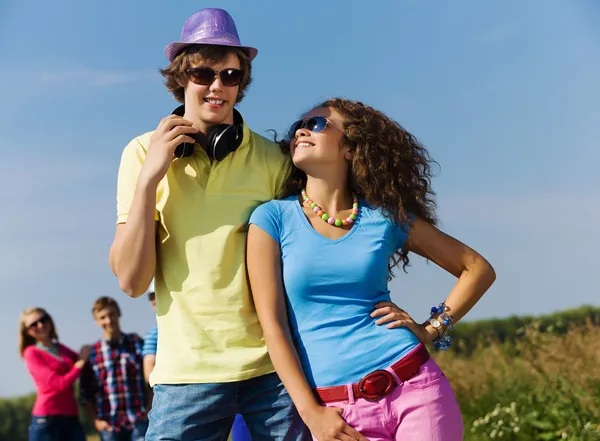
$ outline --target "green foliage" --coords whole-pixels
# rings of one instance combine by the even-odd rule
[[[501,439],[519,441],[543,440],[600,441],[600,371],[597,366],[600,359],[600,326],[588,319],[587,324],[570,326],[568,330],[558,332],[550,331],[552,325],[550,321],[537,320],[525,327],[518,338],[502,342],[488,341],[488,345],[480,345],[470,351],[469,355],[453,353],[436,354],[436,359],[452,384],[460,404],[466,431],[465,440],[476,441]]]
[[[35,395],[29,395],[7,400],[0,400],[0,441],[27,441],[28,430],[27,430],[30,420],[30,413],[35,399]]]
[[[535,326],[542,332],[560,335],[566,333],[570,328],[584,325],[589,322],[600,325],[600,307],[584,306],[579,308],[566,310],[538,317],[528,316],[512,316],[507,318],[482,320],[470,322],[460,322],[452,332],[453,344],[453,351],[468,355],[480,345],[485,345],[492,341],[511,344],[522,338],[527,327]]]
[[[600,309],[587,306],[540,317],[518,317],[461,323],[453,330],[453,350],[434,355],[452,384],[460,404],[465,426],[465,441],[497,440],[522,441],[542,440],[600,441],[600,344]],[[27,441],[27,431],[35,394],[0,401],[0,441]],[[95,432],[85,412],[82,408],[81,417],[88,434]]]
[[[9,399],[0,399],[0,441],[27,441],[28,437],[28,428],[31,418],[31,410],[35,401],[36,395],[35,393]],[[92,434],[96,433],[92,423],[84,409],[80,406],[80,418],[87,434]]]
[[[596,441],[600,439],[600,427],[592,423],[593,417],[585,410],[573,403],[569,396],[560,395],[560,391],[537,391],[529,395],[522,394],[516,397],[518,401],[513,401],[507,405],[496,404],[492,410],[477,418],[472,419],[465,415],[471,432],[467,434],[466,439],[479,440],[500,439],[510,441],[541,440],[546,441],[567,439],[573,441]]]

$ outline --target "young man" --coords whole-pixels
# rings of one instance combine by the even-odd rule
[[[122,332],[119,322],[121,314],[117,301],[109,297],[99,297],[93,305],[92,312],[95,322],[103,331],[103,338],[93,345],[88,361],[82,373],[80,385],[80,398],[103,441],[143,441],[148,425],[146,413],[147,399],[142,364],[142,349],[143,341],[139,336]]]
[[[242,414],[254,439],[285,440],[307,440],[311,437],[271,364],[248,288],[245,267],[245,242],[249,214],[261,203],[276,197],[289,170],[289,164],[277,145],[251,131],[233,106],[242,100],[251,79],[251,62],[257,53],[256,49],[241,45],[234,21],[226,11],[219,9],[204,9],[192,15],[184,24],[181,41],[166,46],[165,53],[170,63],[162,72],[169,90],[184,105],[162,120],[155,131],[136,137],[124,150],[119,171],[117,204],[118,208],[117,230],[110,257],[110,263],[123,291],[132,297],[143,295],[155,274],[159,344],[155,366],[150,378],[155,393],[146,440],[226,440],[236,413]]]

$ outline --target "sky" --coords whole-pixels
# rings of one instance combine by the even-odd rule
[[[239,109],[253,131],[266,135],[269,128],[284,133],[291,122],[324,98],[338,96],[361,100],[398,121],[424,144],[442,167],[432,183],[437,193],[442,229],[482,253],[495,267],[498,280],[464,320],[546,313],[587,304],[600,306],[599,260],[600,184],[598,139],[600,90],[600,3],[588,0],[566,2],[558,0],[483,2],[476,0],[437,2],[339,0],[310,4],[246,0],[207,3],[186,1],[103,2],[6,0],[0,3],[0,167],[1,209],[0,283],[2,288],[0,314],[0,398],[35,390],[16,348],[20,311],[33,305],[45,307],[54,317],[62,342],[76,349],[102,336],[93,321],[90,308],[97,296],[115,296],[123,310],[122,325],[125,331],[143,334],[155,321],[146,299],[131,299],[121,292],[107,262],[116,220],[116,177],[122,149],[132,138],[152,129],[178,105],[165,89],[157,69],[165,66],[164,45],[179,38],[184,19],[202,7],[222,7],[234,17],[243,44],[260,49],[253,65],[254,82]],[[454,283],[452,276],[415,256],[407,275],[399,271],[391,284],[392,298],[418,320],[426,319],[429,308],[443,300]]]

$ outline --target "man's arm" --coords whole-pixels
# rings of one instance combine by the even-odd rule
[[[156,358],[155,354],[148,354],[143,357],[143,367],[145,382],[147,389],[147,395],[146,414],[151,410],[153,398],[153,391],[149,383],[149,379],[150,375],[154,368]]]
[[[146,383],[149,383],[149,377],[155,366],[155,362],[156,358],[155,354],[148,354],[143,357],[143,366],[144,376]]]
[[[140,385],[145,393],[145,401],[144,403],[145,411],[146,416],[151,409],[153,397],[153,391],[149,384],[149,377],[154,367],[155,357],[157,346],[157,328],[153,328],[148,331],[143,339],[139,336],[135,336],[133,345],[134,357],[137,363],[139,371],[143,378],[143,384]]]
[[[95,422],[97,418],[97,413],[94,404],[89,402],[85,402],[84,405],[85,410],[89,417],[90,421]]]
[[[141,355],[143,362],[143,371],[145,380],[149,385],[149,377],[155,366],[157,347],[158,332],[155,326],[148,331],[144,337],[143,344],[141,351]]]
[[[126,223],[121,223],[117,225],[114,241],[111,247],[109,261],[111,269],[118,279],[121,290],[131,297],[138,297],[144,293],[150,284],[156,268],[156,239],[157,224],[155,220],[155,211],[157,186],[143,182],[138,184],[131,208]]]
[[[119,169],[118,190],[118,201],[119,219],[114,240],[110,250],[109,263],[112,270],[118,279],[121,290],[131,297],[138,297],[146,291],[154,275],[156,266],[156,233],[157,229],[156,202],[158,185],[165,175],[174,157],[174,150],[181,142],[196,142],[187,134],[199,132],[188,121],[178,116],[172,115],[163,119],[150,139],[146,152],[136,139],[125,148]]]
[[[89,362],[83,368],[81,372],[80,383],[80,401],[89,417],[91,422],[93,422],[96,429],[100,431],[98,428],[97,412],[96,407],[96,399],[97,389],[93,371]]]
[[[98,432],[109,431],[113,430],[109,423],[106,421],[98,419],[98,415],[96,405],[97,394],[102,392],[98,390],[98,387],[91,363],[88,361],[84,366],[81,373],[80,382],[80,402],[83,406],[90,419],[93,423],[95,428]],[[94,354],[91,358],[95,358]]]

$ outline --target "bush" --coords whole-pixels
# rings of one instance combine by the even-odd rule
[[[37,395],[33,394],[23,396],[9,399],[0,399],[0,441],[28,441],[28,429],[31,418],[31,411]],[[80,406],[80,418],[87,434],[94,434],[96,432],[84,409]]]
[[[600,309],[589,306],[583,306],[579,308],[566,310],[555,313],[538,317],[528,316],[513,316],[508,318],[483,320],[472,322],[462,322],[453,330],[453,338],[456,343],[453,347],[453,352],[458,352],[468,356],[478,345],[485,344],[492,340],[502,343],[513,343],[523,337],[527,327],[535,326],[542,332],[560,335],[565,333],[574,326],[584,325],[589,322],[600,325]]]
[[[520,441],[543,440],[556,440],[587,441],[600,440],[600,371],[597,364],[600,359],[600,328],[588,321],[588,324],[571,328],[565,334],[559,335],[541,332],[541,327],[536,323],[524,329],[523,336],[512,344],[493,342],[487,346],[478,345],[467,358],[450,351],[436,355],[436,359],[452,384],[462,409],[465,426],[465,439],[474,441],[500,439]]]

